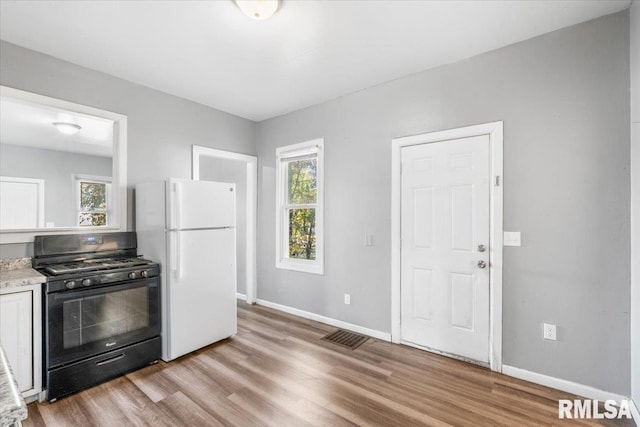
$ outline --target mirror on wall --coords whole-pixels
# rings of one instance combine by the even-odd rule
[[[116,114],[9,88],[3,87],[0,99],[0,229],[3,243],[14,241],[30,241],[28,236],[50,232],[124,228],[126,216],[126,186],[124,145],[126,141],[126,117]],[[7,234],[12,234],[13,238],[7,239]]]

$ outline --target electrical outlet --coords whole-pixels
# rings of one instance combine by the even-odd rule
[[[552,340],[556,341],[556,326],[557,325],[544,323],[543,326],[543,338],[545,339]]]
[[[350,294],[344,294],[344,304],[349,305],[350,305]]]

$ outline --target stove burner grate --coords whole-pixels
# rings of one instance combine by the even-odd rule
[[[58,275],[77,272],[84,272],[105,270],[138,266],[151,264],[151,261],[138,257],[132,258],[110,258],[94,259],[51,265],[44,267],[44,270],[53,275]]]

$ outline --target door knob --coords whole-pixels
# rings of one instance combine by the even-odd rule
[[[477,264],[478,268],[484,269],[486,266],[486,262],[482,260],[479,260]]]
[[[485,252],[486,248],[484,244],[483,246],[482,243],[480,246],[479,244],[477,248],[478,252]]]

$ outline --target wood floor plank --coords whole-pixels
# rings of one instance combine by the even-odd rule
[[[159,362],[159,363],[134,372],[127,375],[127,378],[131,381],[154,402],[158,402],[164,398],[177,392],[179,389],[178,385],[164,375],[163,372],[167,365],[163,362]]]
[[[215,427],[224,425],[181,392],[177,392],[157,403],[157,406],[164,412],[176,420],[179,425],[190,426],[211,426]]]
[[[272,401],[267,399],[252,390],[246,388],[240,390],[229,397],[230,400],[252,413],[259,414],[260,422],[266,425],[276,427],[284,426],[299,427],[307,427],[312,426],[296,414],[287,410],[280,405],[276,404]]]
[[[194,396],[190,394],[187,396],[227,427],[243,426],[258,426],[263,424],[260,420],[260,414],[253,414],[236,404],[226,396],[225,397],[215,396]]]
[[[576,399],[573,395],[499,374],[482,367],[416,349],[371,338],[354,351],[320,339],[336,328],[264,307],[238,302],[238,335],[167,363],[161,362],[52,403],[29,404],[29,418],[22,424],[27,427],[58,426],[335,426],[537,426],[541,425],[578,426],[633,426],[630,420],[561,420],[557,418],[558,399]]]

